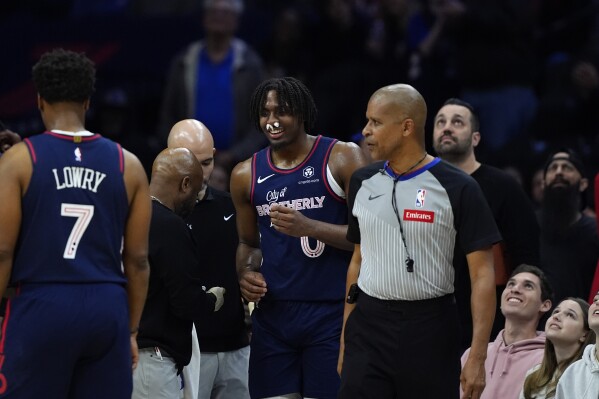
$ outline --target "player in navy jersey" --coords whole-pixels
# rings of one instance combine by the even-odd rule
[[[336,398],[339,382],[336,367],[343,308],[345,276],[352,247],[345,237],[347,229],[347,211],[345,196],[352,172],[366,163],[359,147],[352,143],[340,142],[326,137],[308,135],[316,116],[316,108],[309,90],[295,78],[278,78],[265,81],[256,88],[251,101],[251,116],[255,125],[265,133],[271,145],[235,167],[231,179],[231,192],[237,212],[237,225],[240,241],[237,253],[237,266],[242,294],[247,300],[257,302],[253,315],[249,376],[251,398],[281,397],[292,398],[303,397]]]
[[[85,129],[84,120],[94,88],[95,67],[85,55],[59,49],[43,55],[33,69],[33,76],[38,95],[38,106],[47,131],[14,146],[0,158],[0,204],[0,293],[5,294],[7,285],[14,288],[14,295],[8,300],[0,344],[0,398],[131,398],[132,372],[138,361],[136,334],[147,291],[149,271],[147,258],[148,236],[151,207],[147,178],[139,160],[117,144]]]

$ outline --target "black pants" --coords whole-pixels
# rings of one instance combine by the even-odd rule
[[[459,379],[461,370],[458,337],[458,319],[454,297],[450,295],[439,298],[417,301],[384,301],[369,296],[361,292],[354,310],[348,318],[345,329],[345,350],[339,399],[394,399],[407,398],[448,399],[459,397]]]

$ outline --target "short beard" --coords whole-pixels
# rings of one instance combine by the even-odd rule
[[[551,241],[564,238],[570,227],[575,221],[580,211],[581,201],[581,197],[578,184],[574,184],[563,187],[545,187],[541,209],[541,233],[543,237]]]
[[[472,144],[472,140],[471,138],[461,143],[454,143],[454,145],[449,148],[443,148],[440,143],[434,143],[433,148],[434,146],[435,151],[439,157],[447,162],[452,163],[458,163],[464,160],[468,156],[469,150]]]
[[[285,147],[290,144],[286,142],[276,142],[272,143],[271,141],[270,146],[270,148],[273,150],[277,151],[285,148]]]

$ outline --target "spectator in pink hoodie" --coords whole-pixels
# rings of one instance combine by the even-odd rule
[[[480,398],[485,399],[517,399],[522,388],[528,370],[542,361],[545,343],[545,333],[536,330],[538,324],[543,315],[551,309],[552,289],[543,271],[534,266],[524,264],[517,267],[513,272],[502,294],[501,301],[501,310],[506,319],[504,329],[498,333],[496,340],[488,345],[487,356],[485,363],[486,377],[486,386]],[[469,348],[462,357],[462,367],[469,354]]]

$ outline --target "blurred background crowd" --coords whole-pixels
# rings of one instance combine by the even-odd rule
[[[208,115],[223,126],[227,139],[219,143],[218,132],[197,107],[186,114],[174,87],[184,74],[197,72],[176,69],[194,41],[221,43],[223,39],[237,37],[251,50],[258,75],[245,76],[248,94],[256,87],[251,79],[293,75],[304,82],[313,93],[319,112],[313,134],[323,134],[347,141],[359,141],[368,97],[378,88],[391,83],[408,82],[421,92],[428,103],[427,146],[432,154],[432,119],[447,97],[459,97],[473,104],[479,113],[483,140],[476,151],[478,160],[512,171],[536,202],[542,190],[534,184],[548,152],[558,146],[569,146],[583,156],[589,177],[599,171],[599,65],[599,0],[245,0],[239,8],[215,10],[206,6],[220,1],[184,0],[3,0],[0,4],[4,57],[0,67],[0,119],[7,127],[25,137],[43,131],[31,78],[31,67],[43,52],[59,47],[86,53],[97,65],[98,79],[87,122],[88,129],[116,140],[139,156],[148,171],[156,154],[166,146],[166,137],[173,123],[186,117],[198,117],[217,135],[217,161],[224,172],[263,143],[260,135],[249,122],[249,109],[242,112],[217,105],[230,98],[217,95]],[[248,124],[247,131],[231,134],[242,122]],[[234,146],[246,140],[245,151]],[[238,88],[238,80],[229,84]]]

